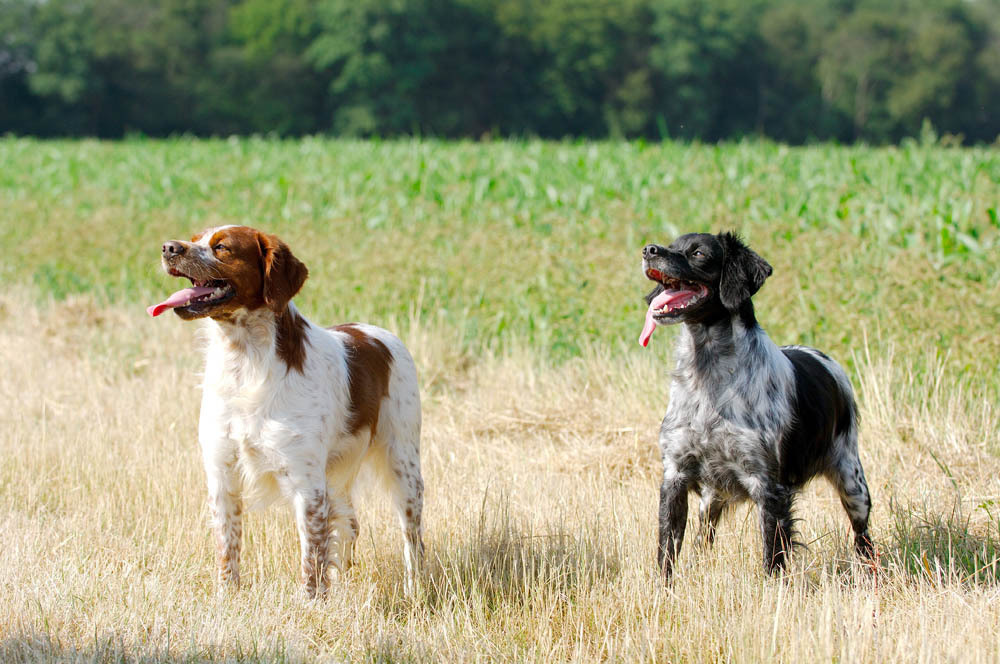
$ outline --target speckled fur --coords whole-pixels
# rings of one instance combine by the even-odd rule
[[[736,253],[747,249],[733,236],[684,236],[668,248],[653,245],[644,252],[644,272],[653,264],[665,274],[708,284],[713,298],[674,320],[683,323],[678,339],[669,406],[660,429],[659,443],[664,463],[660,497],[658,561],[665,578],[669,580],[684,537],[689,490],[699,494],[702,538],[709,545],[714,539],[718,520],[729,506],[750,499],[759,507],[764,566],[771,572],[784,567],[793,536],[792,505],[796,491],[814,475],[824,475],[837,487],[855,532],[855,547],[861,555],[870,556],[874,550],[866,528],[871,503],[857,448],[857,410],[851,385],[842,367],[821,352],[807,347],[777,347],[757,323],[749,299],[770,272],[770,267],[754,253],[752,258],[761,262],[758,282],[745,288],[746,297],[724,305],[719,294]],[[687,260],[703,247],[701,264],[688,271]]]

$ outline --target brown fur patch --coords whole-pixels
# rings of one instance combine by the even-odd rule
[[[369,336],[353,324],[344,324],[329,329],[346,334],[347,361],[349,378],[350,412],[346,429],[351,435],[366,426],[375,434],[382,399],[388,394],[389,379],[393,358],[390,350],[379,340]]]
[[[305,331],[306,323],[305,318],[287,309],[275,316],[276,332],[276,353],[286,364],[289,370],[298,370],[301,374],[305,360],[307,339]]]
[[[308,268],[294,256],[287,245],[276,236],[257,232],[263,258],[264,275],[263,282],[263,297],[265,305],[278,315],[286,308],[287,304],[301,288],[308,275]]]

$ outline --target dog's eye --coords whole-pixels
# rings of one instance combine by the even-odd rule
[[[695,250],[692,255],[692,257],[701,258],[705,256],[705,254],[700,250]]]
[[[227,247],[223,244],[221,243],[217,243],[213,248],[214,252],[226,251]]]

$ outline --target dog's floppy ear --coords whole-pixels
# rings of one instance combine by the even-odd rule
[[[719,233],[718,238],[724,249],[724,257],[719,289],[719,296],[722,303],[728,310],[735,311],[745,301],[757,292],[773,271],[771,266],[759,255],[747,247],[734,232]]]
[[[301,288],[308,275],[308,268],[294,256],[287,245],[274,235],[258,233],[258,242],[260,246],[264,270],[263,283],[263,297],[265,305],[276,313],[281,313]]]
[[[644,297],[648,305],[652,303],[653,299],[665,290],[664,286],[658,283],[654,289]]]

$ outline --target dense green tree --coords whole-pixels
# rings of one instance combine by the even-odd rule
[[[53,0],[43,3],[28,3],[18,11],[22,18],[29,18],[30,23],[17,26],[23,30],[20,35],[4,39],[28,45],[22,53],[31,59],[25,65],[26,76],[25,80],[29,93],[36,96],[41,105],[48,105],[69,133],[100,133],[100,112],[103,105],[103,81],[99,74],[95,60],[95,29],[92,0]],[[47,127],[41,126],[40,131],[45,134]]]
[[[716,0],[712,2],[694,3],[683,0],[652,0],[655,21],[652,27],[656,42],[651,54],[652,63],[665,79],[665,90],[659,108],[671,133],[688,138],[698,137],[710,140],[764,131],[764,107],[763,86],[768,74],[757,22],[766,5],[765,0]]]
[[[0,128],[24,128],[35,133],[41,133],[41,126],[37,119],[43,107],[39,98],[31,92],[28,81],[30,72],[37,66],[34,60],[34,24],[33,7],[22,0],[0,0]]]
[[[246,131],[297,135],[322,131],[329,126],[325,121],[329,113],[327,98],[328,78],[314,68],[306,55],[306,50],[319,34],[320,27],[316,3],[312,0],[246,0],[232,7],[229,16],[229,40],[212,55],[211,64],[214,79],[225,94],[211,94],[212,105],[220,118],[224,118],[234,127],[228,132]]]
[[[0,130],[43,135],[210,134],[240,133],[480,136],[495,135],[676,137],[709,140],[759,134],[793,142],[828,139],[890,141],[917,134],[926,119],[940,130],[976,141],[994,141],[1000,132],[1000,0],[547,0],[37,0],[0,0]]]
[[[829,1],[823,0],[786,0],[773,3],[764,11],[760,19],[760,35],[766,66],[761,69],[762,90],[759,133],[770,135],[781,134],[787,141],[800,142],[822,138],[850,139],[850,122],[845,114],[833,106],[824,95],[817,73],[826,37],[835,29],[839,14]]]
[[[986,44],[969,9],[972,4],[959,0],[870,0],[862,3],[843,19],[826,41],[818,65],[818,72],[826,99],[852,118],[854,137],[877,141],[892,140],[917,133],[924,118],[949,131],[961,131],[962,127],[952,119],[965,115],[959,107],[959,98],[969,97],[968,81],[976,77],[976,50]]]
[[[952,82],[955,92],[949,95],[950,106],[937,109],[932,119],[939,128],[952,134],[963,135],[966,139],[976,141],[996,141],[1000,136],[1000,115],[997,111],[997,101],[1000,97],[1000,0],[977,0],[973,2],[953,1],[945,12],[949,20],[961,26],[961,33],[969,43],[968,47],[958,45],[968,56]]]
[[[605,0],[553,0],[543,3],[526,0],[499,0],[493,9],[506,41],[519,45],[531,55],[531,72],[524,89],[532,91],[536,131],[547,136],[590,134],[637,134],[651,129],[655,92],[654,76],[648,64],[650,14],[645,2],[632,0],[610,3]]]
[[[497,34],[488,14],[475,4],[454,0],[321,0],[317,6],[321,31],[305,53],[316,68],[331,75],[329,90],[333,108],[332,129],[339,133],[370,135],[378,133],[424,133],[450,135],[475,134],[491,128],[493,103],[491,83],[495,82],[491,59]]]

